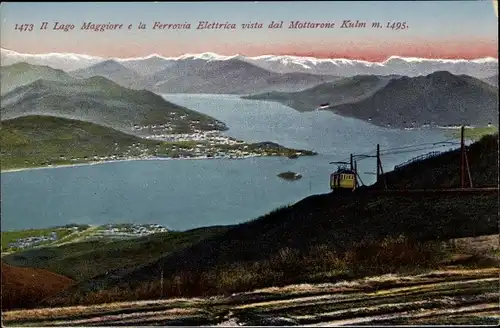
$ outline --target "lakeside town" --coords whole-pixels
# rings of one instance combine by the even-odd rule
[[[12,249],[24,249],[33,247],[37,246],[58,240],[58,235],[56,231],[52,231],[49,236],[44,235],[42,236],[31,236],[19,239],[18,239],[13,242],[8,243],[7,248]]]
[[[158,224],[108,224],[100,227],[95,231],[87,236],[86,236],[85,240],[91,239],[102,238],[122,239],[127,238],[135,238],[149,235],[157,233],[168,232],[168,229]]]
[[[75,226],[55,227],[51,229],[34,229],[30,231],[30,235],[15,239],[7,243],[6,247],[2,247],[2,251],[18,251],[41,246],[49,246],[61,243],[65,241],[75,241],[76,238],[79,241],[100,239],[104,238],[109,239],[116,239],[135,238],[149,235],[157,233],[168,232],[168,229],[158,224],[108,224],[104,225],[98,226],[83,225]],[[1,238],[12,239],[12,235],[18,235],[23,234],[23,231],[4,231]]]
[[[154,125],[150,126],[134,126],[134,130],[138,132],[148,131],[148,135],[142,138],[149,140],[161,141],[164,143],[153,146],[151,144],[136,142],[124,149],[118,143],[114,143],[114,147],[111,154],[104,156],[95,155],[91,157],[85,157],[81,158],[77,157],[68,158],[61,156],[61,160],[68,160],[72,162],[103,162],[116,160],[177,159],[239,159],[266,156],[288,156],[292,158],[314,155],[316,153],[309,151],[296,151],[271,142],[249,143],[227,136],[222,135],[219,130],[211,130],[207,131],[195,130],[191,133],[167,133],[171,128],[167,125]]]

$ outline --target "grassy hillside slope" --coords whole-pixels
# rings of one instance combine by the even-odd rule
[[[10,120],[2,121],[0,133],[1,155],[1,166],[2,170],[19,167],[36,167],[48,165],[72,164],[80,162],[85,162],[95,157],[108,156],[115,154],[124,154],[131,150],[133,144],[140,143],[150,152],[163,143],[144,139],[121,132],[110,128],[87,122],[57,117],[36,116],[25,116]],[[72,162],[71,158],[80,159]]]
[[[160,233],[134,239],[118,240],[113,241],[100,239],[66,244],[56,247],[44,247],[6,255],[1,259],[6,263],[17,266],[43,268],[78,281],[86,280],[113,270],[141,265],[158,259],[168,254],[188,247],[214,235],[227,231],[230,227],[222,226],[214,226],[205,228],[194,229],[183,232],[172,231],[165,233]]]
[[[388,173],[385,176],[388,188],[398,189],[411,188],[415,189],[434,188],[455,188],[460,187],[460,150],[447,152],[437,157],[430,158],[422,162],[418,162],[410,164]],[[498,151],[498,133],[493,135],[487,135],[481,138],[479,142],[474,143],[468,147],[467,153],[472,180],[473,187],[498,187],[498,174],[499,170]],[[466,173],[466,181],[468,187],[469,181],[467,171]]]

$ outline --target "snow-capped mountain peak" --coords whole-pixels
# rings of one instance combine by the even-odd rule
[[[106,58],[84,54],[66,53],[55,53],[33,54],[20,53],[7,49],[1,48],[1,66],[10,65],[19,62],[26,62],[35,65],[45,65],[57,69],[70,70],[87,67],[106,60]]]
[[[165,60],[169,58],[160,55],[156,53],[146,56],[141,57],[123,58],[115,58],[116,61],[120,62],[137,61],[151,59]]]
[[[435,59],[415,57],[390,56],[389,58],[382,62],[382,64],[387,64],[391,62],[401,62],[412,63],[435,62],[451,64],[456,63],[465,63],[469,62],[478,63],[498,63],[498,59],[492,57],[488,57],[473,59],[441,59],[437,58]]]
[[[219,61],[232,59],[238,57],[238,55],[229,56],[221,55],[215,53],[209,52],[204,52],[206,53],[194,54],[189,53],[177,57],[169,58],[170,59],[176,60],[191,59],[199,59],[209,61]]]
[[[68,71],[88,67],[107,60],[114,60],[138,72],[142,75],[147,75],[161,70],[176,61],[190,60],[221,61],[233,59],[239,59],[268,70],[280,73],[293,73],[297,72],[324,75],[350,76],[362,74],[391,75],[404,75],[411,76],[424,75],[441,70],[445,70],[455,74],[465,74],[480,78],[490,77],[498,73],[498,59],[489,57],[474,59],[439,59],[392,56],[381,62],[372,62],[361,60],[341,58],[326,58],[304,57],[289,55],[263,55],[251,57],[237,54],[228,56],[210,52],[206,52],[197,54],[189,53],[175,57],[166,57],[156,53],[144,57],[122,58],[106,58],[84,54],[64,53],[25,54],[1,48],[1,65],[9,65],[19,62],[26,62],[37,65],[44,65]]]

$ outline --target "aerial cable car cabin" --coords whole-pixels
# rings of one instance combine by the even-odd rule
[[[354,191],[357,185],[356,178],[356,171],[349,169],[346,165],[342,165],[338,167],[337,171],[333,172],[330,176],[330,189],[333,191]]]

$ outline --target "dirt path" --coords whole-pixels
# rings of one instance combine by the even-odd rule
[[[488,269],[436,271],[426,274],[410,276],[387,275],[350,281],[312,285],[306,284],[289,286],[280,288],[269,288],[223,297],[180,299],[118,303],[87,307],[74,307],[3,312],[2,318],[5,325],[28,326],[106,326],[129,325],[221,325],[229,326],[250,325],[291,325],[324,326],[331,325],[418,324],[497,324],[500,319],[498,312],[499,302],[499,268]]]

